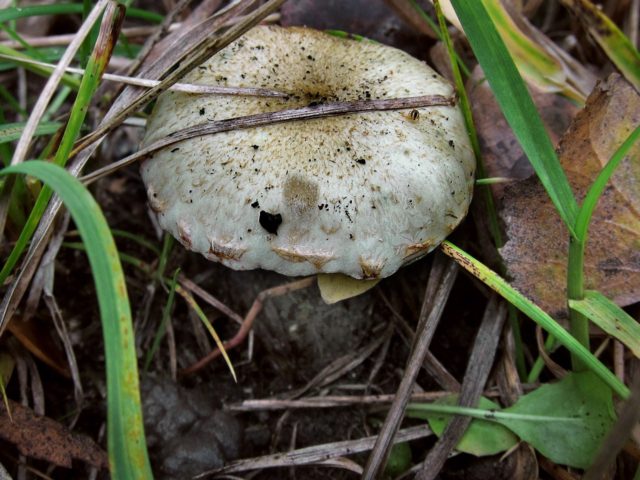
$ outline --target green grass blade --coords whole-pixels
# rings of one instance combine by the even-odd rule
[[[561,167],[553,146],[528,91],[491,19],[482,3],[476,0],[452,0],[453,5],[462,24],[466,35],[502,110],[515,135],[568,229],[573,234],[578,207],[566,176]]]
[[[460,105],[465,121],[477,163],[476,184],[486,178],[486,170],[475,125],[469,100],[459,66],[459,62],[455,53],[452,41],[447,28],[444,15],[439,1],[435,0],[434,4],[440,29],[440,38],[445,44],[450,58],[450,62],[460,100]],[[483,206],[488,218],[489,227],[495,246],[500,249],[504,244],[503,237],[499,222],[492,189],[484,188],[477,193],[483,202]],[[523,379],[526,373],[522,341],[517,313],[511,305],[509,311],[509,322],[511,326],[514,345],[516,365],[519,374]],[[499,271],[504,272],[504,267],[501,263]]]
[[[161,254],[160,248],[158,246],[141,235],[135,234],[128,231],[116,229],[112,229],[112,233],[114,237],[128,239],[149,250],[158,256]]]
[[[480,144],[474,123],[470,104],[451,38],[447,29],[445,19],[439,1],[434,1],[438,22],[440,39],[444,42],[448,53],[462,112],[464,117],[466,126],[477,162],[477,176],[482,178],[486,177],[486,170],[482,158]],[[484,189],[480,192],[489,221],[489,227],[495,243],[498,248],[503,245],[502,233],[500,229],[492,192],[490,189]]]
[[[568,257],[567,280],[567,297],[570,301],[581,301],[585,298],[584,283],[584,257],[587,241],[589,224],[598,201],[613,173],[640,135],[640,126],[633,131],[616,151],[598,175],[588,191],[577,215],[575,230],[575,237],[570,239]],[[589,344],[589,327],[587,317],[578,309],[571,309],[569,313],[570,327],[573,336],[588,348]],[[572,356],[574,369],[580,369],[584,366],[578,359]]]
[[[151,346],[147,352],[144,363],[143,372],[147,372],[153,358],[160,346],[160,343],[166,332],[168,322],[173,308],[175,297],[177,282],[177,278],[179,273],[179,269],[176,269],[169,285],[169,294],[162,312],[162,317]]]
[[[30,161],[0,170],[0,175],[15,173],[28,174],[46,182],[61,198],[70,212],[85,244],[96,288],[104,336],[107,380],[107,428],[110,465],[112,478],[125,479],[152,479],[145,442],[139,393],[137,363],[131,315],[124,276],[115,243],[100,207],[82,184],[62,168],[53,164],[41,161]]]
[[[25,125],[25,122],[19,123],[11,123],[0,125],[0,144],[11,142],[20,138]],[[43,122],[38,125],[35,132],[35,136],[40,136],[53,134],[60,128],[62,124],[58,122]]]
[[[84,74],[61,141],[54,157],[54,164],[65,165],[86,116],[93,95],[96,91],[110,58],[121,26],[123,14],[122,7],[109,4],[105,11],[99,37]],[[22,231],[0,273],[0,285],[4,282],[15,266],[31,238],[42,216],[51,197],[51,190],[45,186],[41,191]]]
[[[536,42],[523,32],[514,20],[501,0],[481,0],[484,6],[514,59],[518,69],[530,83],[545,92],[561,92],[576,101],[583,103],[585,98],[569,85],[562,65],[559,60],[551,55]]]
[[[561,344],[565,347],[616,392],[621,397],[625,399],[629,397],[629,390],[609,369],[555,320],[535,304],[515,289],[505,280],[482,263],[448,241],[444,241],[441,247],[442,251],[451,257],[474,276],[491,288],[548,332]]]
[[[590,188],[586,195],[578,213],[575,231],[578,238],[585,241],[587,237],[588,228],[594,209],[610,178],[617,167],[627,154],[636,141],[640,138],[640,126],[638,126],[630,134],[603,168]]]
[[[37,5],[0,9],[0,22],[6,22],[23,18],[35,16],[60,15],[77,14],[83,14],[83,3],[54,3],[47,5]],[[142,9],[136,8],[127,8],[127,17],[136,18],[154,23],[161,23],[164,17],[156,13]]]
[[[621,308],[601,293],[597,291],[586,291],[584,299],[578,300],[569,300],[569,304],[570,308],[580,312],[608,334],[617,339],[630,349],[636,357],[640,358],[640,323],[628,314]]]
[[[19,114],[24,117],[28,116],[28,112],[22,107],[17,99],[2,85],[0,85],[0,99],[5,102],[4,108],[10,107],[14,112]]]
[[[408,0],[411,5],[421,18],[431,29],[438,37],[439,41],[445,41],[442,28],[438,28],[438,26],[429,16],[415,0]],[[459,70],[463,72],[466,77],[470,77],[471,73],[468,68],[453,49],[453,54],[455,58],[455,62],[458,66]],[[448,31],[447,34],[448,37]]]
[[[103,19],[98,37],[91,55],[88,61],[70,116],[69,120],[58,149],[54,158],[54,162],[59,165],[65,165],[67,161],[75,140],[79,134],[93,96],[99,86],[102,75],[105,71],[110,59],[117,40],[124,17],[124,7],[117,4],[109,4],[105,10]]]

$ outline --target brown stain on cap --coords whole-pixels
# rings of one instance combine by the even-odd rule
[[[315,211],[318,202],[319,192],[319,188],[317,183],[309,180],[300,175],[292,175],[287,178],[284,185],[283,192],[283,196],[285,204],[295,215],[303,215],[310,211]]]

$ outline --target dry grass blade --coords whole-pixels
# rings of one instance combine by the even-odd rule
[[[278,91],[261,88],[205,85],[195,84],[176,83],[167,89],[186,93],[203,94],[238,95],[274,97],[287,97],[288,94]],[[143,78],[126,76],[122,75],[105,73],[101,76],[103,80],[118,82],[129,85],[143,87],[152,88],[159,85],[161,81]],[[16,61],[16,62],[53,68],[57,66],[49,63],[2,54],[0,54],[0,58]],[[84,74],[85,70],[80,68],[66,67],[65,71],[71,73]]]
[[[252,0],[245,0],[220,11],[216,12],[222,2],[218,0],[211,2],[202,2],[182,23],[180,29],[160,40],[148,39],[150,50],[141,61],[141,65],[139,69],[133,64],[127,73],[131,75],[136,72],[142,77],[158,79],[178,60],[182,58],[187,50],[195,45],[201,45],[207,37],[217,35],[220,28],[235,15],[240,13],[249,6]],[[140,94],[134,90],[130,89],[124,91],[117,101],[124,100],[129,101]],[[112,111],[117,111],[124,107],[126,103],[121,103]],[[142,54],[144,54],[147,47],[145,44]],[[177,10],[181,5],[176,5]],[[162,29],[163,25],[158,28]]]
[[[313,106],[257,114],[204,123],[177,131],[129,156],[95,171],[81,178],[83,182],[90,183],[128,165],[144,159],[153,153],[185,140],[196,137],[214,134],[233,130],[250,128],[277,123],[310,119],[361,112],[404,109],[431,106],[445,106],[454,104],[455,98],[436,95],[392,99],[364,100],[329,103]]]
[[[35,271],[46,246],[54,220],[62,205],[58,197],[54,197],[47,208],[33,236],[31,244],[18,273],[9,286],[0,306],[0,324],[14,314]],[[180,39],[180,49],[169,50],[159,61],[143,70],[143,74],[150,78],[158,78],[166,68],[181,61],[181,54],[186,50],[203,50],[209,45],[206,56],[210,56],[243,33],[242,29],[229,29],[225,34],[224,38],[210,47],[212,34],[229,19],[226,14],[221,17],[213,17],[210,22],[201,22],[206,28],[195,27],[187,36],[176,33],[172,37],[176,42]],[[118,119],[123,120],[132,102],[141,96],[139,90],[132,87],[124,90],[107,113],[101,125],[106,133],[119,125]],[[71,174],[77,176],[98,146],[99,142],[94,142],[73,161],[69,168]],[[278,6],[270,2],[261,9],[254,12],[241,24],[247,29],[256,24]],[[154,93],[147,92],[147,101],[151,100],[161,92],[157,86]],[[240,2],[243,7],[247,7],[254,2]],[[171,83],[164,81],[164,89]],[[187,69],[181,73],[187,74]],[[178,76],[173,81],[178,81]]]
[[[104,10],[95,46],[87,64],[87,72],[80,83],[79,90],[55,154],[52,159],[54,164],[62,165],[66,163],[73,141],[85,119],[88,106],[111,56],[124,15],[124,7],[116,2],[108,1]],[[46,218],[41,215],[47,204],[57,204],[56,213],[61,204],[60,199],[56,197],[50,202],[52,192],[45,186],[38,196],[31,211],[29,220],[23,229],[17,243],[3,268],[3,275],[12,272],[38,221],[38,230],[45,221],[47,227],[40,241],[32,241],[28,254],[23,260],[20,269],[9,286],[0,306],[0,335],[13,315],[34,273],[46,245],[45,238],[50,236],[53,216],[46,222]],[[0,223],[4,223],[5,215],[0,212]],[[37,250],[37,257],[30,254]]]
[[[64,46],[68,45],[75,38],[75,34],[58,34],[60,35],[33,36],[23,35],[23,39],[32,47],[41,47]],[[139,37],[146,37],[158,30],[158,26],[137,26],[135,27],[126,27],[121,30],[121,35],[128,39]],[[26,45],[16,40],[1,40],[0,45],[16,50],[23,50]],[[167,31],[174,31],[181,27],[181,23],[172,23]]]
[[[104,123],[93,132],[80,140],[76,148],[76,152],[83,149],[108,133],[121,124],[125,118],[142,107],[180,79],[187,73],[207,59],[215,53],[228,45],[237,38],[256,25],[265,17],[277,9],[286,0],[270,0],[249,15],[220,35],[205,38],[202,43],[193,46],[187,50],[182,58],[172,64],[159,79],[160,84],[139,95],[121,110],[110,117],[109,121]]]
[[[226,405],[225,410],[236,412],[265,411],[296,409],[321,408],[336,408],[349,406],[378,405],[384,405],[392,402],[395,396],[394,394],[381,394],[379,395],[363,395],[333,396],[333,395],[313,397],[306,397],[299,399],[261,399],[245,400],[238,404]],[[410,398],[410,402],[429,402],[456,393],[452,391],[438,391],[434,392],[427,392],[413,393]],[[484,392],[488,396],[493,396],[496,392]]]
[[[302,387],[293,391],[285,393],[282,397],[288,399],[292,399],[301,396],[307,391],[315,387],[321,387],[327,385],[341,377],[361,364],[381,346],[386,340],[390,338],[393,332],[393,326],[391,323],[388,328],[380,335],[375,338],[368,344],[355,351],[336,359],[324,368],[305,385]]]
[[[16,147],[11,162],[11,166],[20,163],[25,159],[33,136],[36,128],[42,117],[51,98],[55,92],[62,77],[83,42],[106,7],[113,0],[100,0],[94,7],[78,31],[46,83],[39,96],[38,100],[32,109],[31,113]]]
[[[396,433],[404,415],[416,377],[424,361],[424,357],[432,339],[457,275],[458,270],[455,264],[449,262],[434,298],[433,306],[429,312],[426,307],[429,299],[425,297],[418,324],[419,328],[416,332],[416,341],[413,348],[401,383],[397,391],[396,396],[378,436],[373,450],[370,455],[362,479],[373,480],[379,478],[387,458]]]
[[[28,153],[29,147],[42,117],[45,113],[47,107],[56,90],[65,71],[85,39],[106,7],[113,0],[100,0],[94,7],[74,37],[44,86],[36,103],[33,107],[12,156],[11,165],[15,165],[24,161]],[[9,180],[4,187],[4,192],[0,197],[0,231],[4,231],[5,224],[8,211],[10,196],[13,185],[13,180]]]
[[[203,289],[198,285],[189,279],[182,275],[179,275],[178,279],[182,287],[200,298],[219,311],[227,316],[238,324],[242,324],[243,318],[238,314],[208,292]]]
[[[460,406],[472,407],[476,405],[481,395],[488,378],[499,342],[507,311],[505,303],[499,300],[497,294],[494,294],[487,307],[477,334],[464,377],[458,402]],[[416,475],[416,480],[432,480],[437,476],[449,455],[462,437],[471,421],[471,417],[455,416],[448,424],[439,440],[429,453],[420,472]]]
[[[376,437],[372,436],[354,440],[337,442],[304,448],[285,453],[280,453],[233,462],[224,467],[199,474],[195,478],[204,478],[210,475],[225,474],[267,468],[295,466],[314,464],[330,459],[368,451],[373,447]],[[433,433],[425,426],[416,426],[399,431],[395,438],[394,443],[401,443],[429,436]]]
[[[143,63],[154,47],[168,31],[174,21],[183,11],[189,4],[192,0],[180,0],[166,15],[162,22],[146,40],[139,53],[126,70],[129,75],[133,75]]]

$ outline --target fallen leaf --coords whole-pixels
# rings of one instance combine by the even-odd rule
[[[488,177],[503,177],[520,180],[530,177],[534,172],[532,167],[505,119],[487,81],[481,68],[476,65],[467,84],[467,89],[472,109],[473,116],[480,143],[482,156]],[[558,94],[542,92],[534,87],[529,86],[529,91],[547,129],[553,143],[557,144],[561,136],[567,129],[578,109],[573,103]],[[501,197],[503,190],[500,184],[494,186],[494,191]]]
[[[506,188],[502,215],[509,240],[501,251],[513,285],[552,315],[566,316],[566,278],[569,235],[536,177]],[[640,301],[640,145],[636,144],[612,177],[594,212],[585,253],[585,288],[600,291],[622,307]],[[640,122],[640,97],[633,87],[615,73],[605,82],[598,85],[591,94],[584,109],[577,114],[570,128],[560,142],[558,153],[575,195],[581,203],[588,188],[615,151]]]
[[[11,413],[10,419],[5,405],[0,403],[0,438],[16,445],[21,454],[27,456],[45,460],[56,465],[69,468],[72,466],[72,459],[78,459],[98,468],[106,468],[108,464],[107,454],[91,438],[71,432],[63,425],[50,418],[36,415],[32,410],[10,400],[9,405]]]

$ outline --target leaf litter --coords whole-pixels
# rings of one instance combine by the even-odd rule
[[[502,216],[509,240],[500,251],[514,285],[542,308],[553,315],[565,316],[566,278],[569,234],[556,213],[543,188],[535,177],[505,188]],[[640,145],[635,145],[628,156],[613,175],[594,212],[585,253],[585,286],[589,289],[599,290],[622,307],[640,301]],[[615,73],[605,82],[598,84],[560,142],[558,149],[560,160],[576,196],[581,200],[599,172],[619,146],[640,122],[640,97],[633,87]]]
[[[59,466],[71,468],[73,459],[79,459],[98,468],[105,468],[108,464],[106,452],[102,449],[89,437],[72,432],[65,426],[50,418],[36,415],[34,411],[10,400],[9,401],[10,416],[5,403],[0,404],[0,438],[16,444],[21,454],[45,460]]]

